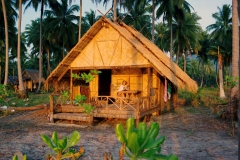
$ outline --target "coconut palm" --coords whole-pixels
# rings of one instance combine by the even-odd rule
[[[31,6],[35,9],[36,12],[37,10],[39,5],[41,4],[40,21],[40,26],[39,39],[40,39],[39,44],[40,48],[39,46],[39,83],[38,88],[36,92],[39,92],[41,88],[42,69],[42,21],[43,17],[44,5],[49,6],[53,9],[58,7],[58,3],[57,0],[24,0],[24,5],[26,2],[26,5],[25,10]]]
[[[203,85],[204,79],[204,73],[205,73],[204,69],[204,65],[208,60],[208,56],[207,52],[208,54],[209,42],[209,36],[206,32],[202,32],[201,35],[202,39],[199,42],[201,46],[200,50],[198,52],[197,58],[199,62],[200,65],[201,63],[201,80],[200,87],[204,86]]]
[[[56,33],[58,33],[57,39],[58,43],[61,43],[62,45],[62,58],[64,58],[65,54],[64,56],[65,49],[65,47],[67,51],[71,49],[76,43],[77,41],[76,30],[77,32],[78,25],[74,23],[75,21],[77,22],[79,18],[79,17],[74,15],[75,11],[79,11],[79,6],[77,5],[68,6],[67,0],[61,0],[61,1],[58,8],[54,10],[45,10],[45,15],[48,16],[47,21],[49,27],[51,27],[52,31]]]
[[[236,78],[239,74],[239,67],[240,67],[238,63],[239,59],[239,38],[238,17],[238,3],[240,3],[238,0],[232,0],[232,77],[235,82]],[[231,97],[235,97],[234,96],[238,90],[238,89],[239,84],[232,88],[231,93]],[[238,83],[237,81],[236,83]]]
[[[172,22],[174,11],[174,0],[160,0],[156,2],[158,3],[154,5],[156,6],[154,7],[158,7],[156,11],[156,18],[161,18],[159,17],[163,16],[163,23],[165,20],[169,23],[170,31],[170,59],[172,59],[172,43],[173,45],[172,38]]]
[[[19,0],[18,6],[19,11],[18,16],[18,36],[17,53],[18,69],[18,76],[19,88],[18,97],[21,98],[26,98],[27,96],[26,91],[23,84],[22,72],[21,67],[21,46],[20,48],[21,42],[21,28],[22,12],[22,0]]]
[[[3,30],[5,31],[5,72],[4,85],[7,85],[8,79],[8,75],[9,57],[9,31],[12,32],[12,28],[14,27],[15,23],[15,19],[17,18],[17,14],[14,9],[13,7],[14,3],[12,0],[6,1],[6,3],[5,4],[5,0],[2,0],[1,12],[3,12],[4,26]],[[8,20],[10,24],[10,27],[8,27]],[[0,70],[0,74],[1,76],[1,72]],[[0,77],[0,81],[1,83],[1,79]]]
[[[84,33],[91,28],[91,27],[100,17],[101,16],[97,16],[95,11],[94,11],[90,9],[90,10],[89,12],[85,12],[85,16],[83,18],[83,29],[84,29],[83,31]]]
[[[178,48],[178,52],[180,49],[183,53],[184,51],[184,58],[186,61],[187,56],[193,52],[197,53],[198,50],[200,46],[199,44],[199,40],[201,29],[200,25],[197,21],[201,18],[195,13],[185,13],[185,18],[178,22],[174,20],[172,24],[173,37],[174,41],[174,48]],[[177,54],[176,59],[176,63],[178,63],[178,55],[180,54]],[[186,73],[186,65],[184,65],[184,70]]]
[[[130,12],[126,14],[123,14],[123,17],[125,17],[123,20],[126,24],[132,26],[137,30],[150,39],[151,39],[151,15],[149,14],[148,5],[145,0],[141,1],[134,1],[132,5],[132,8]]]
[[[231,57],[231,47],[232,31],[231,20],[232,22],[231,13],[231,6],[229,5],[223,5],[222,8],[218,7],[218,12],[215,13],[211,16],[217,21],[215,23],[208,26],[207,27],[207,31],[212,31],[210,35],[213,42],[210,53],[212,55],[218,55],[219,73],[220,94],[220,98],[225,98],[225,95],[223,87],[223,76],[222,69],[224,64],[226,65],[230,65],[231,61],[232,60],[228,57]],[[219,47],[219,49],[215,48]]]
[[[157,24],[156,23],[155,29],[156,27],[155,43],[158,47],[165,51],[167,51],[169,49],[169,45],[166,44],[170,44],[168,42],[168,38],[164,38],[168,36],[164,35],[167,33],[167,26],[165,25],[161,22]]]

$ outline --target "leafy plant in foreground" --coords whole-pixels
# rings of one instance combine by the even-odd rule
[[[139,123],[137,128],[134,127],[134,120],[133,118],[129,118],[126,123],[126,133],[124,133],[124,131],[122,123],[118,124],[115,129],[118,140],[122,143],[122,148],[121,146],[120,153],[126,154],[131,160],[142,159],[161,160],[178,160],[177,156],[172,154],[168,156],[166,155],[160,154],[161,150],[161,145],[164,141],[165,140],[165,136],[160,136],[162,137],[157,138],[159,131],[159,124],[155,122],[151,123],[149,128],[147,130],[147,127],[145,123],[141,122]]]
[[[86,114],[90,114],[95,108],[89,104],[84,103],[85,100],[86,102],[86,98],[87,99],[85,95],[77,95],[74,99],[74,103],[79,105],[79,107],[83,107]],[[102,72],[100,71],[94,70],[90,70],[90,72],[88,74],[84,72],[83,73],[82,72],[80,76],[77,74],[72,73],[71,77],[72,76],[74,78],[83,80],[87,83],[91,82],[95,77],[94,75],[99,74]]]
[[[13,160],[18,160],[18,156],[16,155],[14,155],[12,159]],[[27,160],[27,156],[25,155],[22,156],[24,157],[20,160]]]
[[[59,139],[56,131],[52,133],[52,138],[51,138],[44,134],[41,135],[42,140],[56,153],[53,155],[47,154],[48,158],[53,158],[51,159],[59,160],[67,158],[77,159],[78,158],[84,153],[84,149],[82,148],[80,148],[77,152],[70,147],[72,147],[78,143],[80,139],[80,133],[77,131],[73,131],[73,132],[70,138],[66,136],[61,139]]]

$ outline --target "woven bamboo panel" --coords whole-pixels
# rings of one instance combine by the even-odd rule
[[[119,32],[118,32],[110,26],[111,27],[107,28],[103,27],[97,34],[95,37],[97,42],[102,41],[106,41],[111,40],[109,41],[114,41],[118,40],[119,34]]]
[[[98,43],[95,43],[94,48],[94,53],[93,57],[94,61],[93,64],[94,62],[94,66],[103,66],[103,62],[104,63],[102,59],[100,50],[98,45],[96,44]]]
[[[89,66],[93,66],[93,62],[94,48],[94,41],[91,41],[84,49],[81,54],[80,54],[75,58],[71,64],[71,67],[80,67],[85,66],[85,67]]]
[[[129,89],[132,90],[137,90],[141,91],[142,89],[142,76],[141,69],[123,69],[119,70],[113,70],[112,73],[112,79],[111,90],[111,94],[112,96],[116,96],[119,88],[123,81],[123,80],[127,81],[129,85]]]
[[[112,66],[121,66],[122,52],[122,37],[119,37],[119,38],[114,49],[114,52],[111,60],[110,61],[109,65]]]
[[[133,45],[126,40],[127,39],[122,38],[122,55],[121,64],[124,65],[138,65],[149,64],[148,60],[141,55],[133,46]]]
[[[103,64],[103,66],[109,66],[111,62],[111,61],[114,57],[113,58],[115,50],[117,43],[117,41],[104,41],[102,42],[97,42],[97,45],[99,49],[101,56]]]
[[[74,97],[75,99],[76,95],[80,95],[80,86],[73,86],[73,91],[72,89],[73,93],[73,99]]]
[[[90,97],[89,97],[91,100],[91,96],[92,97],[98,96],[98,79],[99,79],[98,75],[95,75],[95,78],[93,79],[94,80],[89,83],[90,91]]]

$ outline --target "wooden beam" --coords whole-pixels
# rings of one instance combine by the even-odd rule
[[[149,65],[134,65],[130,66],[96,66],[82,67],[72,67],[73,70],[78,70],[85,69],[83,70],[98,69],[98,70],[105,69],[121,69],[136,68],[147,68],[151,66]]]
[[[75,49],[72,51],[80,52],[81,54],[82,50],[76,49]]]
[[[95,38],[94,37],[87,34],[86,37],[90,38],[91,39]]]
[[[65,74],[69,69],[69,67],[67,67],[61,74],[58,78],[57,81],[59,81]]]
[[[72,73],[72,69],[70,69],[70,101],[72,105],[73,99],[73,88],[72,75],[71,77]]]
[[[151,74],[152,76],[151,72],[151,68],[149,66],[147,69],[148,82],[147,87],[147,108],[150,108],[150,97],[151,83]]]

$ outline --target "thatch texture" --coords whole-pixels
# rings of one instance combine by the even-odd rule
[[[38,83],[39,81],[39,71],[34,69],[25,69],[22,74],[23,78],[23,79],[28,80],[26,79],[30,79],[34,82],[32,83]],[[42,76],[41,81],[43,84],[45,81],[45,80]]]
[[[180,89],[185,89],[192,92],[196,92],[198,88],[197,84],[159,49],[157,46],[146,38],[140,33],[136,31],[122,22],[114,23],[104,17],[103,17],[97,21],[79,41],[71,51],[67,55],[57,67],[50,75],[47,79],[45,86],[47,86],[47,83],[53,78],[61,79],[69,70],[71,68],[94,69],[92,68],[100,69],[104,69],[106,66],[109,69],[113,68],[117,66],[124,66],[128,67],[135,66],[150,66],[154,68],[161,76],[165,77],[169,80],[176,86]],[[106,36],[106,32],[108,33]]]

